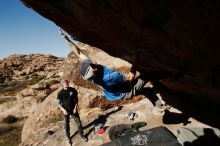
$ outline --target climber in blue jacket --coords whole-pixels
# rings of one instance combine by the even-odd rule
[[[143,93],[144,92],[142,92],[146,83],[146,81],[139,76],[137,78],[136,70],[132,67],[130,72],[126,74],[123,74],[115,71],[105,66],[98,64],[92,62],[86,55],[82,53],[81,49],[75,44],[65,35],[63,33],[60,28],[60,33],[69,45],[70,47],[73,51],[75,55],[79,58],[81,62],[81,66],[80,73],[84,80],[87,80],[92,82],[98,85],[101,89],[107,100],[112,101],[119,100],[121,99],[126,100],[132,98],[132,97]],[[160,100],[158,97],[153,104],[162,109],[164,104],[165,105],[164,101]]]

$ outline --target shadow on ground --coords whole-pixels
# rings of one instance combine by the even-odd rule
[[[186,94],[179,92],[175,92],[170,90],[159,82],[155,82],[154,85],[156,92],[159,92],[168,105],[169,105],[183,112],[182,113],[182,114],[173,113],[169,112],[166,112],[163,118],[165,123],[170,124],[176,124],[177,121],[182,122],[186,124],[191,121],[188,121],[188,118],[191,117],[203,123],[216,128],[220,128],[220,118],[218,112],[219,103],[207,103],[206,101],[198,100],[194,100],[197,99],[195,98],[200,99],[200,97],[193,96],[188,94]]]

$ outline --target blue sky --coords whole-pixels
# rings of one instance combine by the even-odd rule
[[[57,56],[61,56],[66,57],[70,50],[67,45],[58,32],[59,28],[56,24],[49,20],[43,17],[31,9],[28,8],[21,3],[20,0],[1,0],[0,9],[0,60],[10,55],[15,54],[33,54],[37,53],[46,54],[51,54]]]

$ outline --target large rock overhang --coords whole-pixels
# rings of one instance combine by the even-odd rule
[[[150,0],[139,0],[137,1],[119,0],[33,0],[21,0],[26,6],[31,8],[43,16],[52,21],[71,35],[74,39],[101,49],[113,56],[121,58],[131,62],[132,54],[136,51],[139,55],[136,65],[140,71],[159,71],[175,73],[183,72],[181,77],[174,79],[161,81],[168,87],[174,90],[198,96],[205,101],[211,101],[219,104],[220,91],[219,93],[220,83],[220,68],[219,33],[219,7],[220,1],[214,0],[194,1],[182,0],[178,1],[170,0],[160,0],[156,1]]]

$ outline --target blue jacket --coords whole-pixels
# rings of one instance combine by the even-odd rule
[[[93,82],[100,86],[103,92],[107,99],[111,101],[120,99],[125,95],[124,84],[126,80],[124,75],[115,71],[104,66],[100,65],[101,70],[102,68],[103,74],[102,78],[95,77],[93,80]]]

